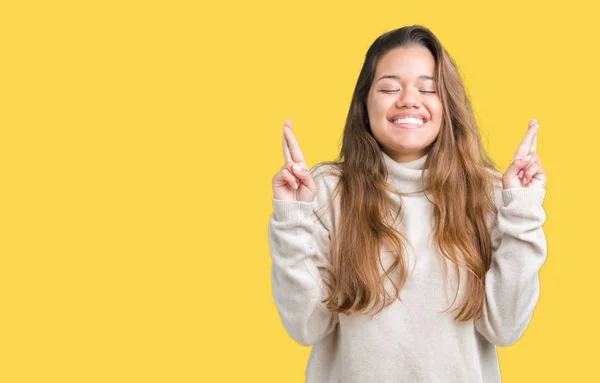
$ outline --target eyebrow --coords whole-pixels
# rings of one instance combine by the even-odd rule
[[[400,76],[394,75],[386,75],[382,76],[375,81],[377,81],[388,78],[393,79],[399,80],[400,78]],[[421,75],[417,78],[419,79],[434,80],[434,77],[425,75]]]

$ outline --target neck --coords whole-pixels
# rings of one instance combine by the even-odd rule
[[[387,182],[398,189],[400,191],[407,194],[423,192],[422,178],[427,174],[427,169],[424,168],[427,157],[427,153],[419,158],[403,162],[399,162],[393,159],[382,150],[382,155],[387,169],[388,175]]]

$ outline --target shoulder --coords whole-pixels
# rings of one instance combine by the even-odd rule
[[[489,182],[491,183],[494,196],[494,200],[497,208],[503,205],[502,195],[503,185],[502,180],[503,174],[495,168],[491,167],[485,167],[486,170],[489,176]]]
[[[341,175],[341,163],[337,162],[329,161],[327,162],[321,162],[317,164],[310,169],[310,172],[318,187],[323,187],[327,189],[333,190],[338,183]]]
[[[496,169],[492,167],[485,167],[485,169],[493,179],[494,179],[501,183],[503,174]]]
[[[328,221],[328,224],[333,224],[335,220],[335,212],[339,210],[339,192],[337,189],[341,175],[341,163],[330,161],[319,163],[312,167],[310,171],[317,187],[317,193],[315,199],[316,205],[315,210],[321,217],[324,221]]]

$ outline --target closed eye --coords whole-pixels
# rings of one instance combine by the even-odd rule
[[[400,91],[399,89],[395,90],[381,90],[381,92],[386,93],[392,93]],[[433,91],[419,91],[422,93],[430,94],[434,94],[437,92]]]

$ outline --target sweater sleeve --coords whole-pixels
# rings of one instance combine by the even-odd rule
[[[493,254],[490,268],[486,273],[483,317],[475,322],[476,330],[490,342],[499,346],[507,346],[516,342],[522,335],[531,319],[540,294],[539,271],[546,259],[547,249],[546,239],[542,227],[546,217],[542,204],[547,189],[512,188],[514,189],[496,189],[496,201],[499,206],[497,220],[492,227]]]
[[[306,346],[317,343],[333,331],[338,321],[338,316],[330,314],[321,301],[327,296],[326,287],[322,279],[320,270],[329,264],[330,239],[329,230],[317,215],[315,211],[320,204],[319,200],[325,193],[323,185],[315,179],[319,188],[317,198],[311,203],[272,199],[274,211],[271,215],[268,230],[270,251],[272,259],[271,275],[273,297],[284,327],[290,336],[299,343]]]

